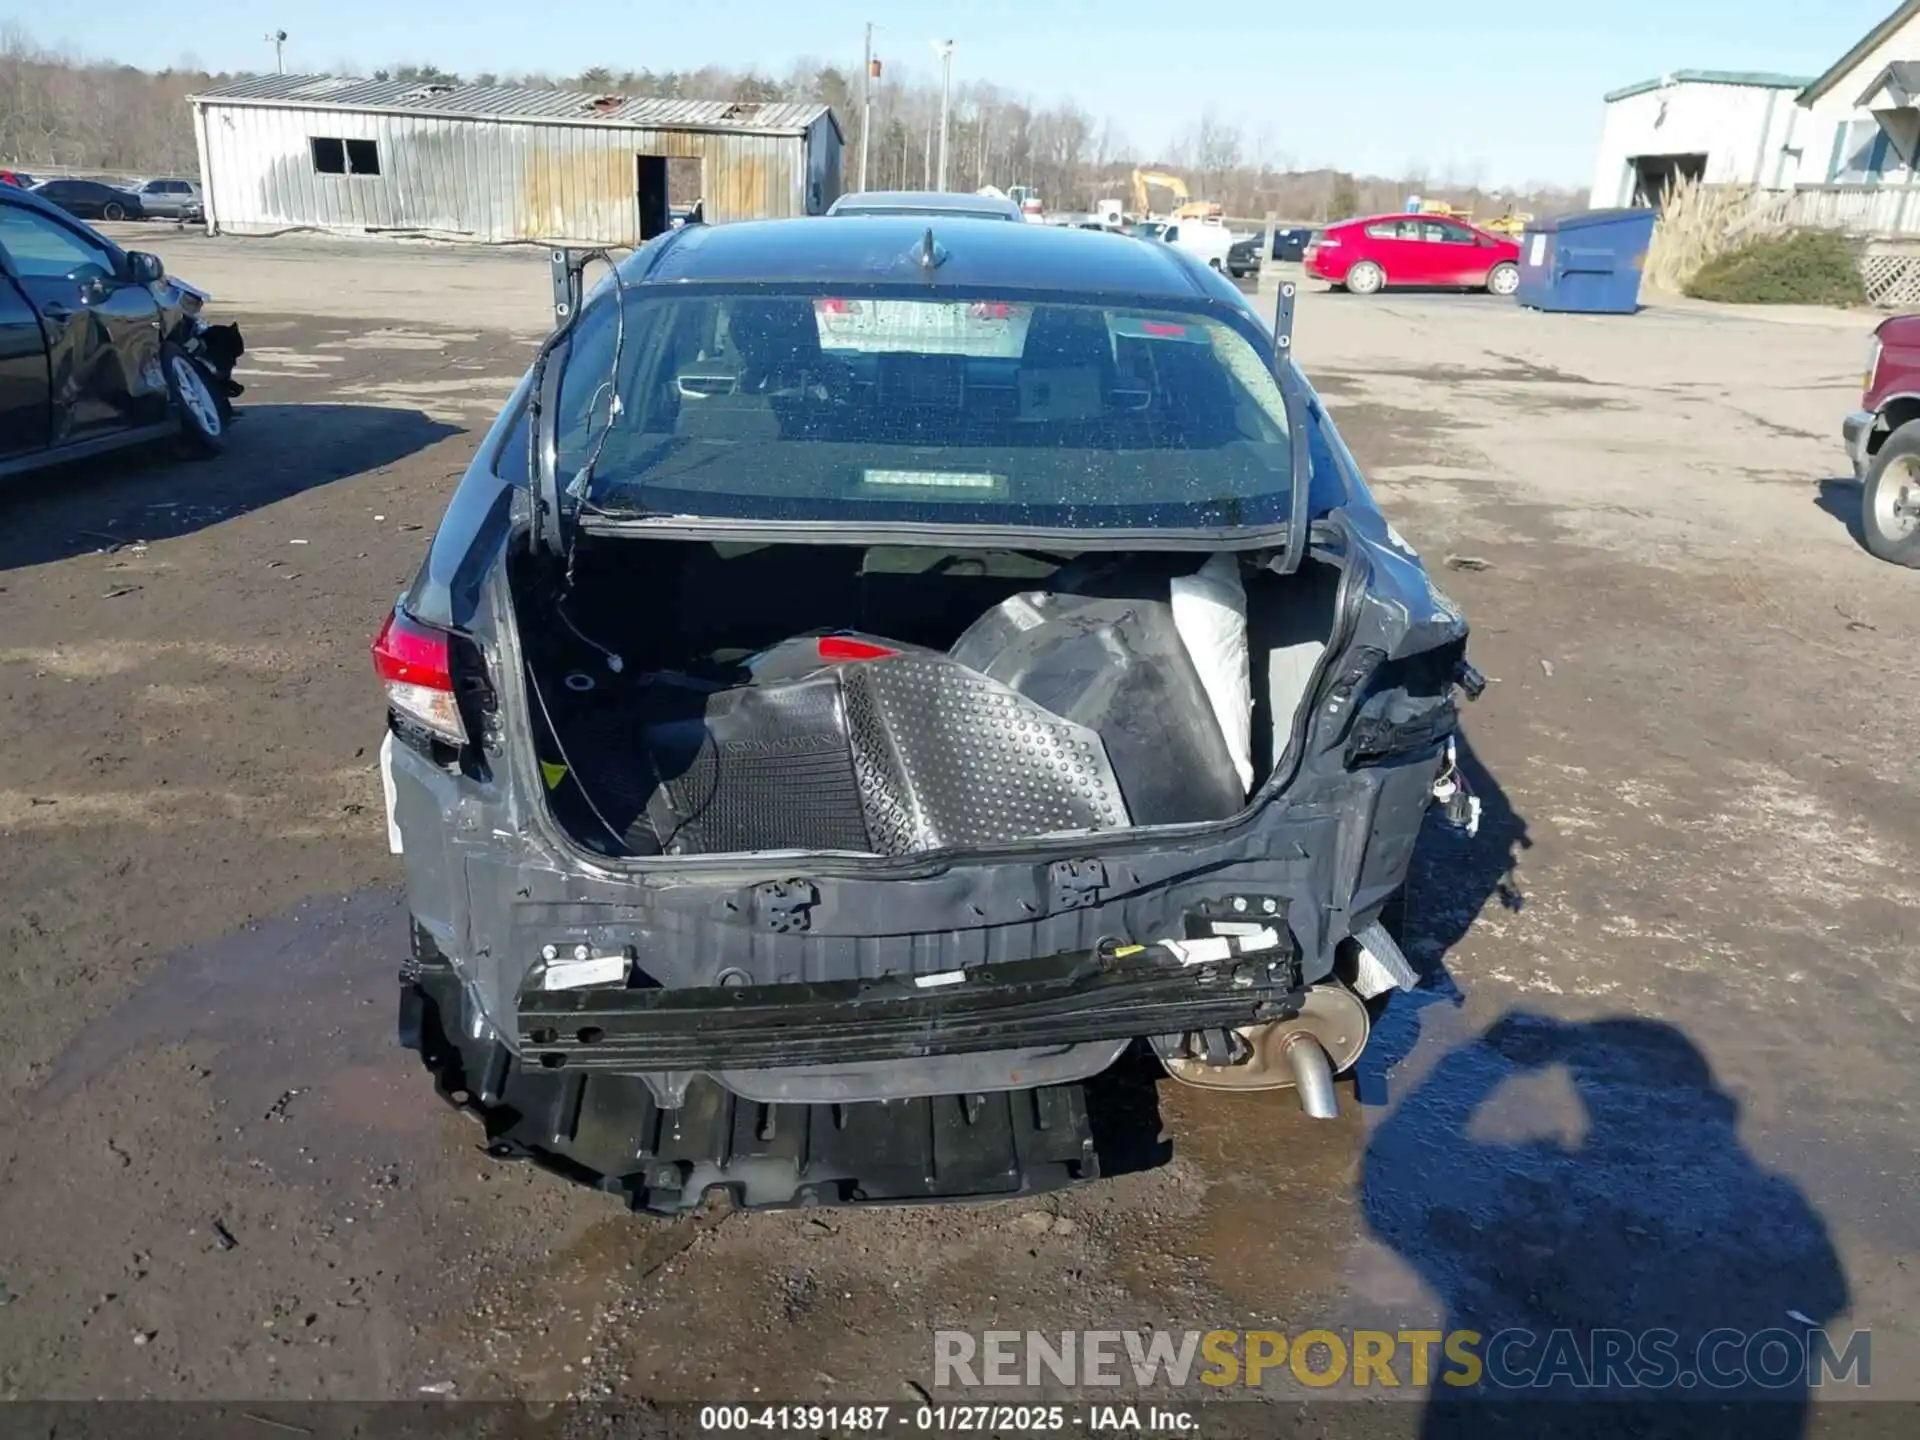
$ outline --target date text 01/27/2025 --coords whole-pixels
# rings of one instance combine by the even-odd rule
[[[946,1435],[1040,1435],[1073,1431],[1086,1433],[1193,1435],[1199,1429],[1197,1416],[1172,1407],[1101,1404],[1083,1407],[1056,1405],[929,1404],[917,1405],[705,1405],[698,1412],[699,1433],[704,1436],[758,1432],[908,1433]]]

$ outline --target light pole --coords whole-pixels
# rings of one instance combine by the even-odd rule
[[[862,117],[857,190],[863,192],[867,190],[871,123],[871,99],[872,81],[879,76],[880,63],[874,58],[872,40],[875,27],[871,21],[865,24],[865,58],[862,83]]]
[[[288,37],[287,32],[283,30],[276,30],[263,37],[265,41],[274,45],[276,57],[276,72],[285,75],[284,66],[283,51],[284,43]]]
[[[941,57],[942,65],[942,86],[939,119],[939,151],[937,191],[947,190],[949,147],[949,124],[951,61],[954,44],[950,39],[936,43],[936,48]]]

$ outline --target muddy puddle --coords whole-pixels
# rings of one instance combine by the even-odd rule
[[[216,1107],[244,1155],[287,1179],[324,1178],[336,1170],[396,1167],[454,1118],[441,1109],[416,1058],[395,1045],[396,974],[409,944],[404,900],[397,888],[309,900],[280,916],[162,959],[147,982],[76,1036],[24,1108],[29,1120],[45,1117],[88,1087],[131,1083],[152,1051],[184,1046],[201,1059]]]
[[[170,957],[148,983],[76,1037],[27,1107],[29,1126],[83,1113],[80,1099],[135,1084],[159,1051],[186,1052],[199,1065],[222,1155],[297,1195],[327,1195],[328,1214],[384,1237],[356,1294],[402,1306],[383,1261],[431,1211],[444,1211],[443,1250],[465,1251],[464,1216],[501,1220],[519,1263],[483,1267],[457,1308],[421,1318],[408,1349],[457,1356],[460,1394],[556,1399],[650,1383],[681,1389],[721,1383],[647,1325],[710,1284],[737,1291],[769,1365],[784,1341],[855,1303],[899,1318],[830,1363],[863,1369],[901,1346],[916,1356],[927,1310],[1051,1321],[1060,1287],[1096,1285],[1107,1309],[1235,1325],[1413,1324],[1479,1331],[1666,1327],[1681,1335],[1828,1324],[1847,1312],[1850,1286],[1823,1218],[1797,1186],[1750,1154],[1739,1133],[1739,1106],[1680,1027],[1640,1017],[1567,1018],[1508,1008],[1491,990],[1463,998],[1445,977],[1444,959],[1461,926],[1443,907],[1408,936],[1426,958],[1430,986],[1389,1003],[1335,1121],[1309,1121],[1289,1091],[1239,1095],[1193,1091],[1132,1060],[1101,1079],[1090,1098],[1108,1179],[1044,1202],[1065,1219],[1030,1225],[985,1205],[960,1216],[698,1216],[670,1224],[620,1213],[605,1198],[472,1155],[478,1132],[437,1104],[415,1058],[393,1043],[394,971],[405,944],[404,902],[394,890],[312,900],[276,919]],[[987,1230],[1024,1249],[1032,1285],[979,1250]],[[422,1190],[382,1212],[379,1197],[467,1168],[453,1192]],[[1496,817],[1491,839],[1509,863],[1521,831]],[[1489,900],[1512,871],[1503,861],[1475,877]],[[1441,854],[1431,876],[1455,875],[1460,857]],[[440,1383],[441,1369],[423,1366],[405,1384]],[[825,1263],[797,1265],[796,1236]],[[795,1377],[829,1362],[811,1353]]]

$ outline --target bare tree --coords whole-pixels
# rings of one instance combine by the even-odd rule
[[[1404,177],[1359,176],[1327,169],[1297,171],[1267,127],[1248,140],[1239,127],[1210,109],[1197,117],[1161,156],[1137,152],[1111,118],[1098,118],[1074,103],[1040,104],[981,79],[956,84],[950,126],[951,172],[961,184],[1034,187],[1053,210],[1078,210],[1127,191],[1130,170],[1140,164],[1187,175],[1196,196],[1220,203],[1230,217],[1257,221],[1268,209],[1301,222],[1399,208],[1409,190],[1430,194],[1426,163],[1409,163]],[[0,24],[0,165],[122,173],[191,172],[197,160],[186,96],[241,75],[208,73],[190,55],[158,73],[92,61],[40,47],[19,24]],[[482,73],[474,81],[652,97],[817,102],[831,106],[842,127],[849,165],[860,150],[859,68],[800,58],[779,77],[711,65],[691,70],[617,70],[600,63],[573,75]],[[888,189],[921,185],[929,129],[938,123],[938,75],[889,66],[873,93],[870,184]],[[1489,197],[1483,190],[1483,163],[1475,159],[1449,170],[1441,198],[1478,209],[1520,208],[1542,214],[1579,207],[1583,194],[1537,183]],[[455,83],[460,78],[430,62],[390,64],[371,74],[416,83]],[[344,57],[332,67],[339,74],[368,73]]]

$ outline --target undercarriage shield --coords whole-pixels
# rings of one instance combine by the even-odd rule
[[[425,974],[402,991],[401,1040],[420,1052],[442,1096],[484,1123],[489,1153],[500,1159],[525,1159],[574,1180],[620,1195],[635,1209],[673,1215],[697,1208],[709,1191],[725,1191],[740,1208],[911,1203],[990,1199],[1037,1193],[1097,1177],[1101,1172],[1085,1086],[1069,1083],[1025,1090],[840,1104],[762,1103],[740,1099],[705,1077],[688,1086],[683,1107],[663,1110],[642,1078],[624,1075],[557,1072],[524,1065],[496,1040],[474,1039],[460,1023],[462,996],[449,971]]]

